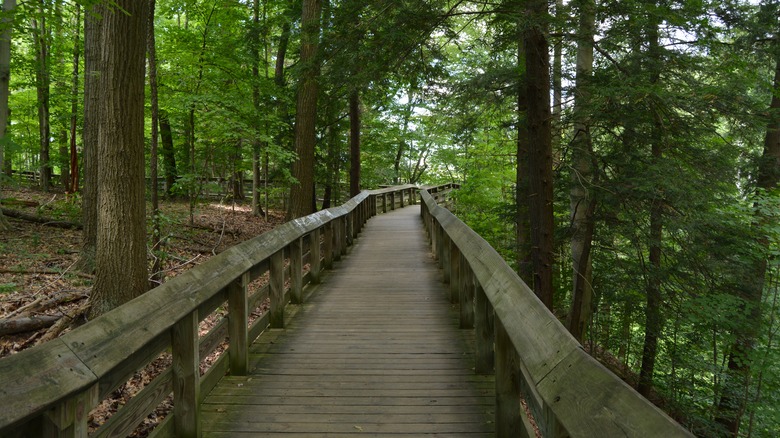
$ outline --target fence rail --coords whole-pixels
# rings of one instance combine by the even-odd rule
[[[418,187],[409,185],[363,192],[343,205],[294,220],[258,237],[233,247],[124,305],[52,341],[0,360],[0,437],[54,436],[61,437],[87,437],[89,411],[141,369],[168,350],[172,354],[172,364],[90,436],[97,437],[125,437],[166,398],[173,393],[173,411],[155,432],[156,436],[197,437],[200,432],[198,409],[203,398],[225,374],[241,375],[247,373],[249,344],[265,329],[283,327],[286,303],[301,303],[304,284],[318,282],[322,269],[329,269],[347,250],[367,220],[377,213],[416,203]],[[199,336],[199,322],[227,304],[227,314],[205,335]],[[228,350],[201,376],[201,360],[228,338]],[[266,298],[270,299],[269,311],[249,325],[249,314]],[[250,296],[247,286],[253,279],[268,274],[268,284]]]
[[[475,330],[476,346],[475,372],[482,374],[496,373],[496,436],[501,437],[536,437],[534,424],[543,437],[593,437],[597,436],[654,437],[693,436],[686,430],[591,357],[544,306],[527,286],[488,243],[446,209],[438,206],[433,194],[421,189],[421,214],[445,281],[450,284],[450,302],[460,304],[460,328]],[[525,400],[530,412],[526,414],[520,400]]]

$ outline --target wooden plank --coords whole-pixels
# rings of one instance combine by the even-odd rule
[[[529,438],[535,435],[533,431],[525,428],[526,423],[522,421],[521,415],[525,415],[522,410],[519,382],[520,367],[519,358],[509,337],[500,321],[495,322],[495,352],[496,356],[495,363],[496,391],[496,437],[501,438],[516,437],[518,433],[522,438]]]
[[[270,281],[270,307],[269,311],[270,317],[270,324],[271,328],[284,328],[284,308],[285,304],[284,299],[285,290],[284,279],[284,252],[281,250],[271,256]]]
[[[450,268],[450,297],[451,303],[455,304],[459,303],[460,295],[460,261],[461,253],[459,248],[456,243],[449,239],[449,257],[447,258]]]
[[[459,276],[460,282],[459,288],[460,329],[474,329],[474,281],[472,272],[465,257],[461,254],[458,259],[459,263]]]
[[[321,241],[321,228],[316,228],[309,236],[311,242],[310,245],[310,271],[309,271],[312,284],[317,284],[320,282],[322,266]]]
[[[248,272],[232,282],[228,290],[228,307],[229,311],[228,316],[229,348],[228,352],[230,359],[230,373],[236,375],[246,375],[248,367],[248,334],[247,330],[249,314],[248,304],[247,287],[249,281],[250,275]]]
[[[290,270],[291,288],[290,286],[291,300],[291,304],[302,304],[302,295],[303,283],[302,279],[303,271],[303,238],[297,238],[290,245]]]
[[[119,438],[129,436],[146,417],[173,391],[172,375],[172,371],[168,369],[158,376],[143,388],[139,393],[134,396],[102,425],[94,435],[93,438],[104,438],[115,437]]]
[[[492,317],[493,309],[482,288],[477,282],[475,285],[475,343],[476,347],[475,354],[475,373],[482,375],[488,375],[494,373],[494,341],[495,341]]]
[[[97,378],[59,337],[37,348],[25,350],[11,357],[0,360],[0,397],[3,407],[0,411],[0,428],[5,428],[15,423],[19,424],[45,411],[51,402],[52,396],[51,391],[55,390],[66,396],[72,396],[89,388],[97,382]]]
[[[184,318],[173,326],[172,330],[173,358],[172,368],[173,372],[174,414],[174,427],[177,437],[190,438],[200,438],[200,423],[198,415],[200,385],[199,378],[198,333],[198,318],[197,311],[193,311],[189,316]]]

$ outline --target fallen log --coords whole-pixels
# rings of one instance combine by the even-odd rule
[[[24,317],[12,319],[6,319],[0,320],[0,336],[9,335],[33,331],[49,327],[55,324],[62,316],[60,315],[39,315],[41,316]]]
[[[69,229],[75,229],[79,230],[83,229],[82,224],[74,222],[56,220],[56,219],[37,216],[10,209],[2,208],[2,212],[5,216],[23,220],[30,222],[39,223],[48,226]]]

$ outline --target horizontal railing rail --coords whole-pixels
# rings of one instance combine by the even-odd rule
[[[166,398],[173,394],[173,411],[152,434],[156,436],[197,437],[201,433],[198,415],[200,402],[225,374],[245,375],[248,367],[248,349],[254,339],[267,328],[284,328],[286,302],[302,303],[304,284],[318,282],[323,269],[329,269],[347,250],[367,220],[378,213],[416,203],[418,187],[408,185],[363,192],[342,205],[288,222],[262,235],[233,247],[137,298],[54,340],[0,360],[0,437],[56,436],[61,437],[87,437],[89,411],[162,353],[171,352],[171,364],[89,437],[125,437]],[[199,335],[199,323],[218,309],[226,307],[228,312],[204,335]],[[228,349],[201,375],[201,360],[212,352],[227,339]],[[250,315],[265,299],[270,299],[270,310],[249,324]],[[267,284],[252,294],[248,284],[262,275],[268,275]]]
[[[534,437],[538,431],[543,437],[662,437],[693,436],[689,432],[591,357],[490,245],[449,211],[438,204],[433,194],[421,189],[421,213],[434,253],[443,272],[444,281],[450,285],[450,301],[460,305],[460,327],[475,330],[475,371],[479,374],[495,374],[496,388],[496,437]],[[521,404],[523,399],[528,407],[527,411]]]

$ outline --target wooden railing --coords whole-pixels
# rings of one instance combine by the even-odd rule
[[[147,385],[98,429],[89,435],[93,437],[125,437],[165,399],[173,393],[173,411],[154,432],[154,436],[198,437],[200,433],[199,403],[225,374],[244,375],[248,371],[248,346],[264,329],[284,327],[285,304],[302,302],[304,284],[319,282],[322,269],[329,269],[347,250],[368,218],[380,212],[416,203],[418,187],[409,185],[363,192],[343,205],[294,220],[256,238],[233,247],[124,305],[52,341],[0,360],[0,437],[87,437],[89,411],[153,360],[168,351],[172,356],[172,364]],[[227,304],[227,314],[203,336],[199,335],[199,322]],[[228,350],[201,376],[201,359],[212,353],[228,337]],[[251,312],[269,297],[270,310],[249,325]],[[248,283],[267,273],[268,283],[250,295]]]
[[[421,189],[422,217],[445,281],[450,284],[450,301],[460,304],[460,328],[475,330],[476,346],[475,371],[480,374],[495,374],[496,388],[496,437],[535,437],[537,428],[542,437],[672,437],[692,435],[686,430],[587,354],[555,317],[488,243],[447,210],[439,206],[432,195]],[[522,405],[522,399],[528,407],[528,413]]]

